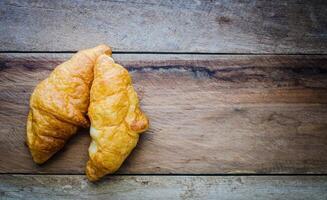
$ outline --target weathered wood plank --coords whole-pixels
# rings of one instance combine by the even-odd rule
[[[44,175],[40,176],[34,175],[0,175],[0,195],[1,199],[85,199],[168,199],[224,199],[228,200],[235,199],[243,200],[248,199],[273,199],[304,200],[308,199],[317,200],[325,200],[327,197],[327,176],[271,176],[212,176],[112,176],[106,178],[100,182],[95,184],[88,182],[85,176],[77,175],[70,176],[50,175]]]
[[[141,98],[142,107],[151,120],[151,129],[142,136],[139,145],[118,173],[128,174],[167,173],[205,173],[209,174],[224,173],[327,173],[327,55],[315,56],[218,56],[196,55],[145,55],[122,54],[114,56],[118,62],[128,67],[132,75],[135,87]],[[65,149],[43,166],[36,166],[32,161],[25,145],[25,124],[29,97],[35,85],[49,74],[55,65],[67,58],[69,54],[0,54],[0,173],[66,173],[79,174],[84,172],[89,142],[88,130],[82,131],[67,144]]]
[[[116,51],[184,52],[248,53],[327,53],[327,1],[316,0],[308,1],[302,0],[280,1],[260,0],[246,1],[242,0],[232,1],[221,0],[217,1],[196,0],[190,1],[178,0],[168,1],[164,0],[154,1],[139,0],[133,1],[103,1],[91,0],[69,1],[4,0],[0,2],[0,51],[65,51],[76,50],[94,46],[100,43],[107,43],[113,46]]]

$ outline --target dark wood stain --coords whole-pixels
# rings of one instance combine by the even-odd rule
[[[224,24],[228,25],[232,23],[232,20],[230,18],[223,16],[219,16],[221,17],[216,17],[216,21],[221,25],[225,25]]]

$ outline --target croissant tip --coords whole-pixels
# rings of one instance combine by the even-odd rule
[[[112,55],[112,50],[110,46],[103,44],[101,44],[96,47],[94,48],[98,49],[102,49],[104,54],[110,56]]]
[[[47,161],[49,159],[41,159],[34,157],[33,156],[33,160],[36,164],[41,165]]]
[[[88,161],[86,169],[86,177],[87,177],[89,181],[94,182],[99,180],[99,176],[98,178],[95,174],[95,171],[92,167],[90,161]]]
[[[137,132],[140,133],[146,131],[149,127],[149,122],[148,118],[145,117],[143,120],[135,121],[133,121],[131,125],[130,124],[132,130]]]
[[[43,152],[38,151],[34,150],[30,150],[32,157],[33,161],[37,164],[40,165],[46,162],[52,155],[49,155]]]

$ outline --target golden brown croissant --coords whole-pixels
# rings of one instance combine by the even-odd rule
[[[132,85],[130,77],[127,70],[120,65],[115,63],[111,57],[106,55],[102,55],[97,60],[94,70],[94,78],[90,94],[90,104],[88,112],[91,122],[90,132],[92,139],[89,149],[89,154],[90,158],[87,164],[86,171],[88,177],[92,182],[107,174],[114,173],[120,166],[136,145],[139,138],[139,134],[147,129],[149,124],[146,116],[140,109],[137,95]]]
[[[27,123],[27,143],[33,158],[36,163],[40,164],[46,161],[55,153],[64,146],[65,142],[76,132],[78,127],[88,127],[89,123],[85,115],[87,111],[89,103],[89,92],[93,79],[93,70],[95,62],[99,55],[106,54],[111,55],[111,49],[105,45],[101,45],[94,48],[80,51],[69,60],[56,67],[49,77],[44,80],[37,85],[30,99],[30,110]]]

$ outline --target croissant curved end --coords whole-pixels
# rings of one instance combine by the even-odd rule
[[[97,45],[99,46],[95,47],[95,49],[99,49],[101,51],[106,55],[111,56],[112,54],[112,49],[108,46],[104,44],[100,44],[102,45]]]

